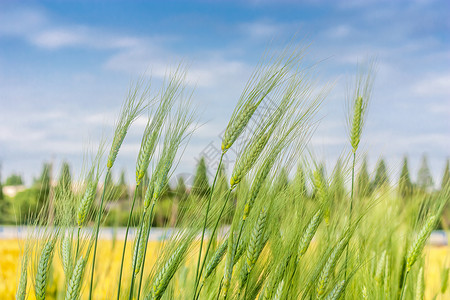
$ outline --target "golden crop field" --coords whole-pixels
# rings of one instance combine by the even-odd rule
[[[114,246],[112,240],[103,240],[99,242],[99,254],[97,258],[96,269],[96,275],[99,280],[95,290],[94,299],[107,299],[115,292],[118,271],[120,267],[121,258],[123,243],[117,242]],[[16,288],[18,283],[20,268],[20,255],[23,241],[15,240],[0,240],[0,299],[3,300],[15,299]],[[54,267],[49,284],[47,289],[47,293],[56,295],[55,299],[64,299],[63,289],[64,279],[58,251],[56,251],[54,259]],[[147,260],[149,265],[153,265],[157,256],[159,242],[155,242],[149,241],[147,253]],[[131,265],[131,252],[132,246],[128,245],[127,253],[125,261],[125,265]],[[28,299],[35,299],[34,293],[30,292]],[[124,273],[124,280],[129,280],[128,274]],[[88,287],[82,287],[85,295]],[[151,272],[151,268],[147,268],[147,272]],[[32,275],[28,280],[32,283]]]
[[[99,243],[98,270],[98,285],[95,290],[95,299],[110,299],[114,293],[117,286],[117,275],[120,265],[122,242],[117,242],[114,246],[112,240],[103,240]],[[15,299],[15,293],[20,271],[20,259],[19,255],[22,248],[22,241],[16,240],[0,240],[0,299],[3,300]],[[450,247],[427,247],[424,252],[426,267],[425,279],[426,283],[426,299],[433,299],[434,295],[441,289],[441,272],[442,266],[450,267]],[[55,299],[63,298],[63,271],[60,263],[56,263],[48,289],[49,294],[56,295]],[[160,242],[149,242],[149,246],[147,254],[147,260],[149,265],[154,264],[159,248]],[[127,259],[125,264],[131,264],[130,259],[131,255],[126,255]],[[28,299],[35,299],[34,293],[29,293]],[[447,291],[448,298],[436,298],[439,299],[450,299],[450,291]],[[124,280],[129,280],[129,274],[125,274]],[[83,295],[86,297],[86,288],[85,286]],[[129,254],[132,247],[127,247]],[[147,268],[147,272],[151,272],[151,268]],[[59,260],[58,254],[54,259]]]

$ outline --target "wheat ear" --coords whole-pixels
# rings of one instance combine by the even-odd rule
[[[27,277],[28,273],[27,274],[28,260],[28,251],[26,250],[22,258],[21,269],[21,273],[17,290],[16,295],[16,300],[25,300],[26,296],[27,281]]]
[[[263,248],[264,244],[264,234],[267,217],[267,211],[263,208],[260,213],[257,220],[256,224],[251,234],[250,241],[248,242],[248,246],[246,256],[242,269],[240,276],[240,289],[242,289],[247,281],[249,273],[251,272]]]
[[[419,233],[407,254],[407,260],[406,269],[408,273],[411,269],[411,268],[417,259],[420,255],[424,247],[427,240],[430,235],[436,224],[436,218],[435,216],[431,216],[428,220],[425,225]]]
[[[349,233],[346,233],[345,235],[335,247],[328,259],[324,267],[321,272],[318,280],[317,289],[317,295],[320,297],[324,295],[327,286],[330,279],[331,274],[333,271],[345,247],[348,243]]]
[[[275,293],[275,294],[272,299],[275,300],[281,300],[283,293],[284,284],[284,280],[282,280],[278,285],[277,289]]]
[[[146,239],[150,227],[148,223],[149,223],[150,217],[148,216],[144,216],[144,221],[141,225],[139,229],[138,236],[141,236],[140,237],[135,245],[134,250],[133,259],[137,260],[131,265],[135,266],[135,274],[138,274],[140,270],[143,260],[144,253],[146,244]]]
[[[161,299],[169,283],[179,266],[187,250],[189,244],[186,242],[175,250],[175,251],[157,274],[152,284],[151,293],[147,298],[148,299],[156,300]]]
[[[81,284],[82,279],[84,272],[85,265],[87,260],[81,256],[80,256],[77,261],[73,270],[72,275],[68,284],[66,292],[65,300],[75,300],[80,298]]]
[[[45,300],[46,289],[48,282],[48,275],[53,256],[53,252],[56,241],[56,237],[54,237],[49,240],[45,244],[41,253],[39,261],[35,281],[35,294],[37,300]]]
[[[390,291],[391,275],[389,263],[390,263],[389,259],[389,255],[386,255],[385,267],[384,274],[384,290],[386,298],[389,299],[390,297]]]
[[[214,253],[212,257],[208,263],[206,267],[203,279],[203,282],[209,277],[216,268],[222,259],[226,252],[228,243],[228,239],[226,239],[219,247]]]
[[[355,101],[354,105],[353,118],[351,132],[351,144],[353,153],[356,153],[356,151],[360,142],[361,134],[362,130],[362,126],[363,108],[364,110],[363,103],[363,98],[360,96],[358,96]]]
[[[377,285],[381,285],[383,280],[385,266],[386,254],[386,250],[384,250],[378,262],[376,270],[375,277],[374,277],[377,284]]]
[[[343,280],[336,284],[336,285],[327,296],[325,299],[326,300],[336,300],[340,298],[345,288],[345,280]]]
[[[235,246],[234,240],[233,225],[230,230],[230,233],[228,239],[228,243],[227,248],[225,266],[224,268],[223,283],[222,289],[223,293],[223,298],[226,299],[231,282],[232,273],[233,271],[235,250],[236,244]]]
[[[446,292],[448,284],[449,270],[449,268],[443,268],[442,272],[441,273],[441,294],[444,294]]]
[[[425,288],[424,279],[424,272],[423,267],[421,267],[418,274],[416,288],[416,292],[415,299],[418,300],[423,300],[424,298],[424,292]]]
[[[72,239],[73,237],[71,233],[69,233],[64,235],[64,237],[61,242],[61,255],[63,268],[66,278],[70,277],[70,274],[72,270]]]
[[[77,212],[77,224],[80,229],[83,225],[86,219],[87,214],[95,198],[97,188],[98,184],[98,178],[94,179],[90,178],[88,182],[86,190],[79,204]]]
[[[143,84],[142,79],[136,83],[134,87],[130,88],[128,94],[127,99],[123,105],[121,110],[120,117],[115,126],[115,131],[113,139],[107,161],[107,166],[108,170],[111,169],[114,164],[120,148],[131,124],[133,123],[145,107],[143,102],[146,101],[148,94],[148,86],[139,96],[138,94],[141,89]]]
[[[322,219],[323,213],[321,209],[319,209],[316,213],[311,219],[302,236],[299,243],[298,255],[298,259],[305,254],[319,226]]]

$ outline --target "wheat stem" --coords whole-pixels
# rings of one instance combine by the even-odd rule
[[[131,224],[132,215],[134,208],[137,195],[138,187],[139,187],[139,183],[138,182],[135,188],[134,194],[130,211],[127,222],[127,226],[126,229],[124,242],[122,254],[119,275],[118,287],[117,296],[117,300],[119,300],[122,280],[123,267],[126,249],[128,233],[129,233],[129,228]]]
[[[93,290],[94,275],[96,256],[97,247],[98,241],[99,229],[102,215],[103,205],[104,200],[106,191],[106,185],[108,181],[108,179],[111,174],[111,170],[112,169],[108,168],[105,177],[103,186],[103,190],[100,202],[100,204],[97,221],[96,223],[94,241],[94,248],[92,264],[90,283],[89,294],[89,300],[93,299],[92,298]]]
[[[214,178],[210,193],[208,199],[205,216],[202,232],[200,243],[199,255],[198,256],[196,272],[194,290],[194,299],[196,298],[197,290],[201,275],[203,267],[203,264],[201,269],[200,267],[200,263],[202,254],[202,250],[204,238],[205,233],[207,225],[209,210],[210,212],[210,206],[217,179],[223,159],[224,155],[224,153],[222,153],[219,160],[219,164]]]
[[[209,252],[211,246],[214,239],[213,238],[218,227],[218,225],[225,209],[226,205],[227,204],[232,191],[232,189],[230,188],[225,198],[225,200],[222,207],[214,227],[210,238],[208,244],[202,263],[200,267],[199,276],[201,276],[203,268],[204,268],[206,261],[208,252]],[[200,291],[199,290],[198,295],[200,295]]]

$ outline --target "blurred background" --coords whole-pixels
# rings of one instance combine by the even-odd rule
[[[319,114],[320,123],[310,145],[310,150],[318,160],[323,161],[329,174],[348,144],[346,129],[346,107],[347,87],[353,82],[359,63],[375,58],[377,70],[372,100],[361,146],[362,152],[366,153],[368,170],[373,175],[383,159],[392,186],[397,183],[405,158],[412,183],[430,191],[440,188],[450,153],[450,3],[446,1],[310,1],[176,1],[148,3],[143,1],[1,1],[0,6],[0,164],[0,223],[17,224],[19,217],[13,213],[14,203],[22,207],[23,211],[39,202],[43,190],[63,184],[76,185],[86,150],[96,149],[100,140],[111,137],[115,118],[131,82],[143,74],[151,78],[156,93],[166,73],[181,61],[188,66],[188,79],[201,126],[195,133],[179,165],[171,188],[175,191],[181,177],[189,191],[195,177],[208,177],[214,171],[215,151],[220,145],[220,136],[246,82],[265,50],[283,47],[292,40],[305,46],[304,68],[310,70],[319,88],[332,82],[332,88]],[[119,198],[127,199],[134,182],[134,166],[146,120],[145,115],[134,124],[120,151],[111,185],[118,189]],[[69,183],[61,181],[67,174],[71,174]]]

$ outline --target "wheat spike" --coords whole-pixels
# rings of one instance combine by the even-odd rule
[[[83,225],[85,221],[88,211],[91,206],[93,201],[95,198],[98,182],[98,178],[94,179],[90,178],[85,192],[79,204],[77,212],[77,224],[80,229]]]
[[[242,179],[248,172],[253,166],[270,138],[271,132],[267,132],[261,131],[261,135],[256,135],[250,143],[245,147],[244,152],[239,158],[234,167],[230,181],[231,188],[235,187]]]
[[[262,99],[256,103],[248,103],[242,108],[240,112],[236,114],[236,118],[231,123],[231,119],[226,129],[222,142],[221,148],[223,152],[226,152],[233,144],[244,130],[260,103]]]
[[[355,153],[357,149],[360,142],[360,139],[362,130],[362,126],[363,108],[364,110],[363,103],[363,98],[360,96],[358,96],[355,101],[354,106],[353,117],[351,133],[351,141],[352,149],[353,153]]]
[[[423,300],[424,298],[424,292],[425,288],[424,279],[424,271],[422,266],[419,271],[417,279],[416,290],[415,299],[418,300]]]
[[[369,299],[368,296],[367,287],[365,286],[363,286],[362,293],[362,298],[363,300],[367,300]]]
[[[66,292],[65,300],[75,300],[80,298],[81,284],[82,279],[84,272],[85,265],[87,261],[87,260],[82,257],[84,256],[80,256],[77,261],[73,270],[72,275],[68,284]]]
[[[240,288],[244,288],[243,287],[248,279],[248,275],[252,270],[263,248],[264,244],[264,234],[267,216],[267,211],[263,208],[260,213],[257,220],[256,224],[251,234],[246,254],[246,258],[242,267],[240,278]]]
[[[189,244],[190,243],[186,242],[175,250],[175,251],[157,274],[154,280],[152,285],[151,294],[146,299],[158,300],[162,297],[169,283],[179,266],[187,250]]]
[[[386,255],[385,267],[384,272],[384,290],[386,298],[389,299],[390,297],[390,291],[391,275],[389,263],[389,255]]]
[[[431,216],[428,220],[427,222],[419,233],[407,254],[407,263],[406,267],[408,273],[411,269],[411,268],[421,253],[424,247],[427,240],[430,235],[436,224],[436,218],[435,216]]]
[[[311,219],[302,236],[299,243],[298,255],[298,259],[305,254],[319,226],[322,219],[323,214],[321,209],[319,209],[316,213]]]
[[[28,251],[25,251],[23,257],[22,256],[21,270],[19,282],[16,294],[16,300],[25,300],[26,296],[27,281],[27,277],[28,273],[27,274],[28,260]]]
[[[53,239],[48,240],[44,246],[39,259],[37,271],[35,281],[35,292],[37,300],[45,300],[46,289],[48,282],[48,275],[53,256],[53,252],[56,241],[55,237],[51,238]]]
[[[69,277],[71,272],[72,254],[72,235],[68,233],[64,237],[61,242],[61,257],[64,273],[66,277]]]
[[[228,239],[228,243],[227,248],[225,265],[223,279],[223,284],[222,288],[223,294],[223,298],[226,299],[231,282],[231,279],[233,270],[234,262],[235,248],[236,246],[234,242],[234,238],[233,227],[232,229],[231,227],[230,232]]]
[[[212,273],[216,268],[220,262],[223,258],[227,249],[228,242],[227,238],[219,247],[214,253],[212,257],[208,263],[203,276],[204,276],[203,281],[205,281]]]
[[[184,83],[185,71],[178,69],[171,77],[167,85],[162,92],[160,103],[152,119],[148,121],[142,138],[141,145],[136,164],[136,183],[139,184],[147,171],[151,157],[153,156],[163,123],[173,106],[176,99],[180,96],[184,89]]]
[[[348,242],[349,236],[347,232],[345,235],[339,242],[335,247],[328,259],[324,267],[321,272],[318,280],[317,289],[317,294],[319,297],[324,295],[328,282],[333,271],[344,249]]]
[[[275,300],[281,300],[283,293],[284,284],[284,280],[282,280],[278,285],[277,289],[275,293],[275,294],[272,299]]]
[[[125,137],[130,126],[139,115],[145,107],[144,106],[144,101],[148,98],[149,87],[145,88],[140,95],[138,95],[143,85],[143,80],[141,79],[136,83],[134,87],[130,88],[125,102],[122,107],[119,119],[116,124],[115,131],[113,139],[107,161],[107,168],[111,169],[115,161],[121,146]]]
[[[326,300],[335,300],[339,299],[343,292],[345,287],[345,280],[343,280],[339,282],[327,296],[325,299]]]
[[[280,264],[276,267],[275,272],[271,272],[268,279],[266,284],[265,285],[264,291],[263,291],[258,299],[264,300],[268,300],[273,298],[273,296],[276,292],[276,288],[278,287],[278,284],[283,277],[287,268],[287,266],[289,263],[291,257],[288,255],[282,260]]]
[[[376,270],[375,277],[374,277],[377,284],[377,285],[381,285],[383,280],[385,266],[386,254],[386,250],[385,250],[380,257],[379,261],[378,262]]]
[[[449,270],[449,268],[443,268],[441,274],[441,293],[444,294],[446,292],[448,284]]]
[[[145,253],[146,240],[150,227],[148,223],[149,223],[150,217],[146,216],[145,217],[144,221],[141,225],[139,229],[138,236],[140,236],[139,241],[139,243],[135,243],[135,245],[133,257],[136,261],[131,265],[135,265],[135,274],[138,274],[140,270],[143,261],[144,251]]]

